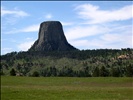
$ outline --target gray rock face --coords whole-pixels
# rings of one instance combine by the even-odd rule
[[[75,48],[67,42],[66,38],[63,31],[62,24],[58,21],[46,21],[48,22],[44,22],[40,24],[39,34],[39,38],[38,39],[29,50],[30,51],[65,51],[76,50],[76,48]]]

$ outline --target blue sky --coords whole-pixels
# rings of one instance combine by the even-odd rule
[[[107,48],[110,49],[133,48],[133,24],[133,6],[132,1],[2,1],[1,4],[1,54],[5,54],[9,52],[16,51],[27,51],[38,37],[39,27],[40,23],[46,21],[52,20],[56,20],[60,21],[63,25],[64,32],[68,42],[77,48],[81,50],[92,49],[103,49]]]

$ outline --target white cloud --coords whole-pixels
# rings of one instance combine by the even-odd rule
[[[32,25],[22,29],[20,29],[20,32],[34,32],[39,31],[39,24],[35,25]]]
[[[32,32],[39,32],[39,29],[40,25],[38,24],[35,24],[28,26],[21,29],[17,29],[15,28],[10,31],[6,32],[2,32],[5,34],[14,34],[19,33]],[[73,25],[73,23],[67,22],[65,22],[62,23],[64,26]]]
[[[117,49],[124,48],[128,48],[126,47],[132,48],[133,46],[133,41],[132,36],[133,32],[132,30],[133,28],[131,24],[122,24],[118,22],[119,21],[125,21],[129,19],[132,19],[133,15],[132,16],[133,10],[133,5],[124,6],[124,7],[114,10],[101,10],[99,6],[95,6],[90,4],[84,4],[76,7],[75,9],[82,20],[80,21],[84,21],[78,26],[73,26],[70,28],[66,30],[65,34],[69,42],[76,47],[82,49],[91,49],[108,48]],[[117,21],[117,24],[111,22],[115,22]]]
[[[26,51],[32,46],[35,41],[36,40],[32,37],[28,37],[24,40],[22,40],[26,42],[22,42],[18,45],[17,46],[20,52],[21,51]]]
[[[99,6],[97,6],[89,4],[82,4],[84,5],[80,5],[75,8],[75,9],[77,12],[80,18],[87,20],[86,19],[89,21],[87,23],[91,24],[102,23],[116,21],[118,21],[130,19],[133,17],[132,13],[133,15],[133,5],[129,5],[125,6],[122,8],[115,10],[101,10]]]
[[[74,23],[72,22],[61,22],[63,26],[67,26],[74,25]]]
[[[51,19],[53,17],[52,14],[46,14],[45,17],[47,19]]]
[[[25,32],[35,32],[39,31],[39,24],[34,24],[36,25],[31,25],[21,29],[14,29],[10,31],[6,32],[2,32],[5,34],[13,34]]]
[[[32,46],[35,41],[33,40],[29,41],[27,41],[19,44],[18,47],[19,50],[22,51],[26,51]]]
[[[52,17],[53,19],[53,15],[50,13],[44,13],[40,16],[42,17],[37,18],[42,21],[51,19]]]
[[[12,42],[16,43],[16,40],[13,38],[9,38],[7,39],[6,37],[5,39],[1,39],[1,44],[3,44],[5,42]]]
[[[14,25],[16,24],[20,24],[18,22],[22,19],[28,16],[30,16],[30,14],[22,10],[15,8],[9,9],[5,7],[2,6],[1,9],[1,21],[2,31],[7,30],[7,26],[8,28],[8,29]]]
[[[33,40],[33,37],[29,37],[25,39],[28,41]]]
[[[132,33],[133,35],[132,30],[132,25],[127,25],[123,26],[125,25],[119,25],[121,26],[113,27],[112,26],[112,30],[108,33],[101,36],[99,37],[103,40],[101,41],[104,41],[109,44],[115,43],[113,44],[119,46],[117,47],[121,46],[122,49],[122,46],[127,47],[132,47],[133,46],[132,41]]]
[[[4,7],[1,7],[1,15],[2,17],[6,15],[12,15],[18,17],[22,17],[29,16],[29,14],[21,10],[14,9],[12,10],[5,9]]]
[[[73,40],[69,41],[71,44],[77,48],[83,49],[87,49],[90,45],[88,45],[89,41],[90,40]]]
[[[129,47],[129,48],[133,47],[132,40],[132,26],[130,25],[117,25],[117,28],[116,25],[112,26],[107,26],[105,27],[97,25],[94,25],[90,27],[88,26],[82,27],[80,26],[71,28],[71,29],[66,32],[66,36],[69,42],[73,45],[78,48],[84,49],[88,49],[105,48],[110,48],[115,49],[120,48],[118,49],[122,48],[126,48]]]
[[[110,30],[106,27],[102,27],[97,25],[94,25],[90,26],[77,26],[70,28],[68,30],[67,29],[65,33],[67,34],[65,34],[68,40],[80,39],[81,38],[93,36],[105,33],[106,32]]]
[[[108,47],[104,44],[106,43],[104,42],[99,39],[91,39],[89,40],[77,40],[71,41],[71,44],[78,48],[82,49],[80,50],[85,49],[95,49],[104,48]]]
[[[3,48],[2,47],[1,52],[2,55],[10,52],[14,49],[11,48]]]
[[[115,41],[112,39],[112,41],[110,41],[102,40],[102,39],[98,37],[94,39],[90,39],[88,40],[84,39],[71,41],[69,42],[76,47],[82,49],[80,50],[85,49],[107,49],[105,48],[111,49],[115,49],[128,48],[128,47],[131,48],[132,44],[131,45],[131,40],[128,40],[128,38],[121,40],[117,39],[119,40]]]

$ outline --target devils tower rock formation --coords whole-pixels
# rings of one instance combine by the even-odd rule
[[[40,24],[39,35],[38,39],[29,50],[30,51],[65,51],[76,50],[76,48],[75,48],[67,42],[66,38],[63,31],[62,24],[58,21],[46,21],[48,22],[44,22]]]

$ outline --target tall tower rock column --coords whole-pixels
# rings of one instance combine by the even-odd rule
[[[62,24],[58,21],[47,21],[40,24],[40,26],[38,40],[36,40],[32,47],[28,50],[31,51],[64,51],[77,50],[77,49],[68,43],[63,31]]]

